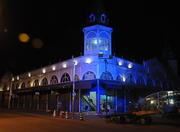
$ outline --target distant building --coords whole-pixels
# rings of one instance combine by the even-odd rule
[[[73,95],[74,97],[74,111],[79,112],[93,112],[98,114],[108,110],[110,112],[125,112],[128,110],[128,106],[136,100],[149,94],[159,91],[163,91],[172,89],[176,89],[177,85],[174,79],[169,77],[169,75],[164,66],[156,59],[147,60],[140,64],[121,58],[112,55],[112,36],[113,29],[107,26],[108,22],[108,18],[102,10],[97,10],[96,12],[92,12],[89,17],[89,26],[83,28],[84,36],[84,55],[54,64],[12,77],[8,84],[2,87],[1,100],[4,107],[10,107],[16,109],[23,109],[42,110],[46,111],[55,109],[73,112]],[[75,92],[72,91],[74,87]]]

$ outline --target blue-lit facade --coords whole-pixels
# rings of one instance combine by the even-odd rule
[[[13,76],[7,85],[2,87],[1,98],[4,107],[10,107],[16,109],[44,110],[45,111],[56,109],[72,112],[72,92],[73,86],[75,89],[75,97],[74,108],[75,112],[91,112],[99,114],[104,112],[108,109],[109,112],[127,112],[129,104],[148,93],[147,91],[151,91],[164,90],[175,87],[174,80],[169,77],[164,67],[157,59],[153,59],[145,61],[140,64],[118,57],[112,55],[112,36],[113,28],[106,26],[108,20],[106,15],[103,13],[99,13],[98,15],[92,14],[89,17],[90,25],[83,28],[84,36],[84,55],[54,64],[19,75]],[[138,93],[137,91],[143,91]]]

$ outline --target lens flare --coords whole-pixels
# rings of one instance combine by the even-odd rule
[[[28,34],[24,33],[20,33],[19,36],[19,41],[25,43],[29,42],[30,38]]]

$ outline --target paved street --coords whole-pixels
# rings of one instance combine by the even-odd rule
[[[66,120],[62,119],[54,118],[51,116],[45,115],[41,115],[26,113],[11,112],[5,113],[7,112],[1,112],[0,115],[0,132],[74,132],[98,132],[102,131],[107,132],[128,132],[132,131],[137,132],[166,132],[180,132],[180,127],[177,125],[165,125],[165,123],[159,124],[160,123],[155,123],[152,125],[147,125],[143,126],[139,125],[123,124],[125,125],[119,124],[105,123],[105,121],[103,120],[92,120],[94,119],[84,121],[74,120]]]

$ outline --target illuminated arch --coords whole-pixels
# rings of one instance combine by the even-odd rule
[[[100,79],[107,80],[113,80],[113,77],[111,73],[109,72],[103,72],[100,77]]]
[[[83,75],[83,80],[91,80],[96,79],[96,76],[93,72],[89,71],[87,72]]]
[[[104,31],[100,32],[99,38],[100,37],[101,38],[105,38],[109,39],[109,37],[110,37],[108,33]]]
[[[51,77],[50,84],[57,84],[58,82],[58,80],[57,76],[54,75]]]
[[[121,81],[122,80],[120,75],[119,74],[116,78],[117,81]]]
[[[96,32],[92,31],[90,31],[86,36],[86,38],[96,38],[97,37]]]
[[[61,78],[61,82],[70,82],[71,80],[70,79],[70,75],[68,73],[64,73]]]
[[[41,86],[47,86],[48,85],[48,81],[46,77],[44,78],[43,79],[41,83]]]
[[[94,50],[98,49],[97,48],[97,44],[92,43],[95,41],[97,41],[97,37],[96,32],[90,31],[92,32],[89,32],[86,36],[86,40],[85,38],[86,42],[85,44],[87,45],[85,47],[87,51]]]
[[[40,80],[36,79],[33,84],[34,88],[35,87],[39,86],[39,81]]]
[[[100,33],[99,38],[100,36],[99,43],[99,50],[103,50],[108,51],[110,50],[110,38],[108,37],[111,37],[107,34],[109,33],[107,33],[104,31]]]
[[[21,88],[25,88],[25,84],[24,81],[21,85]]]
[[[31,86],[31,81],[28,81],[27,86],[27,87],[31,87],[32,85]]]

